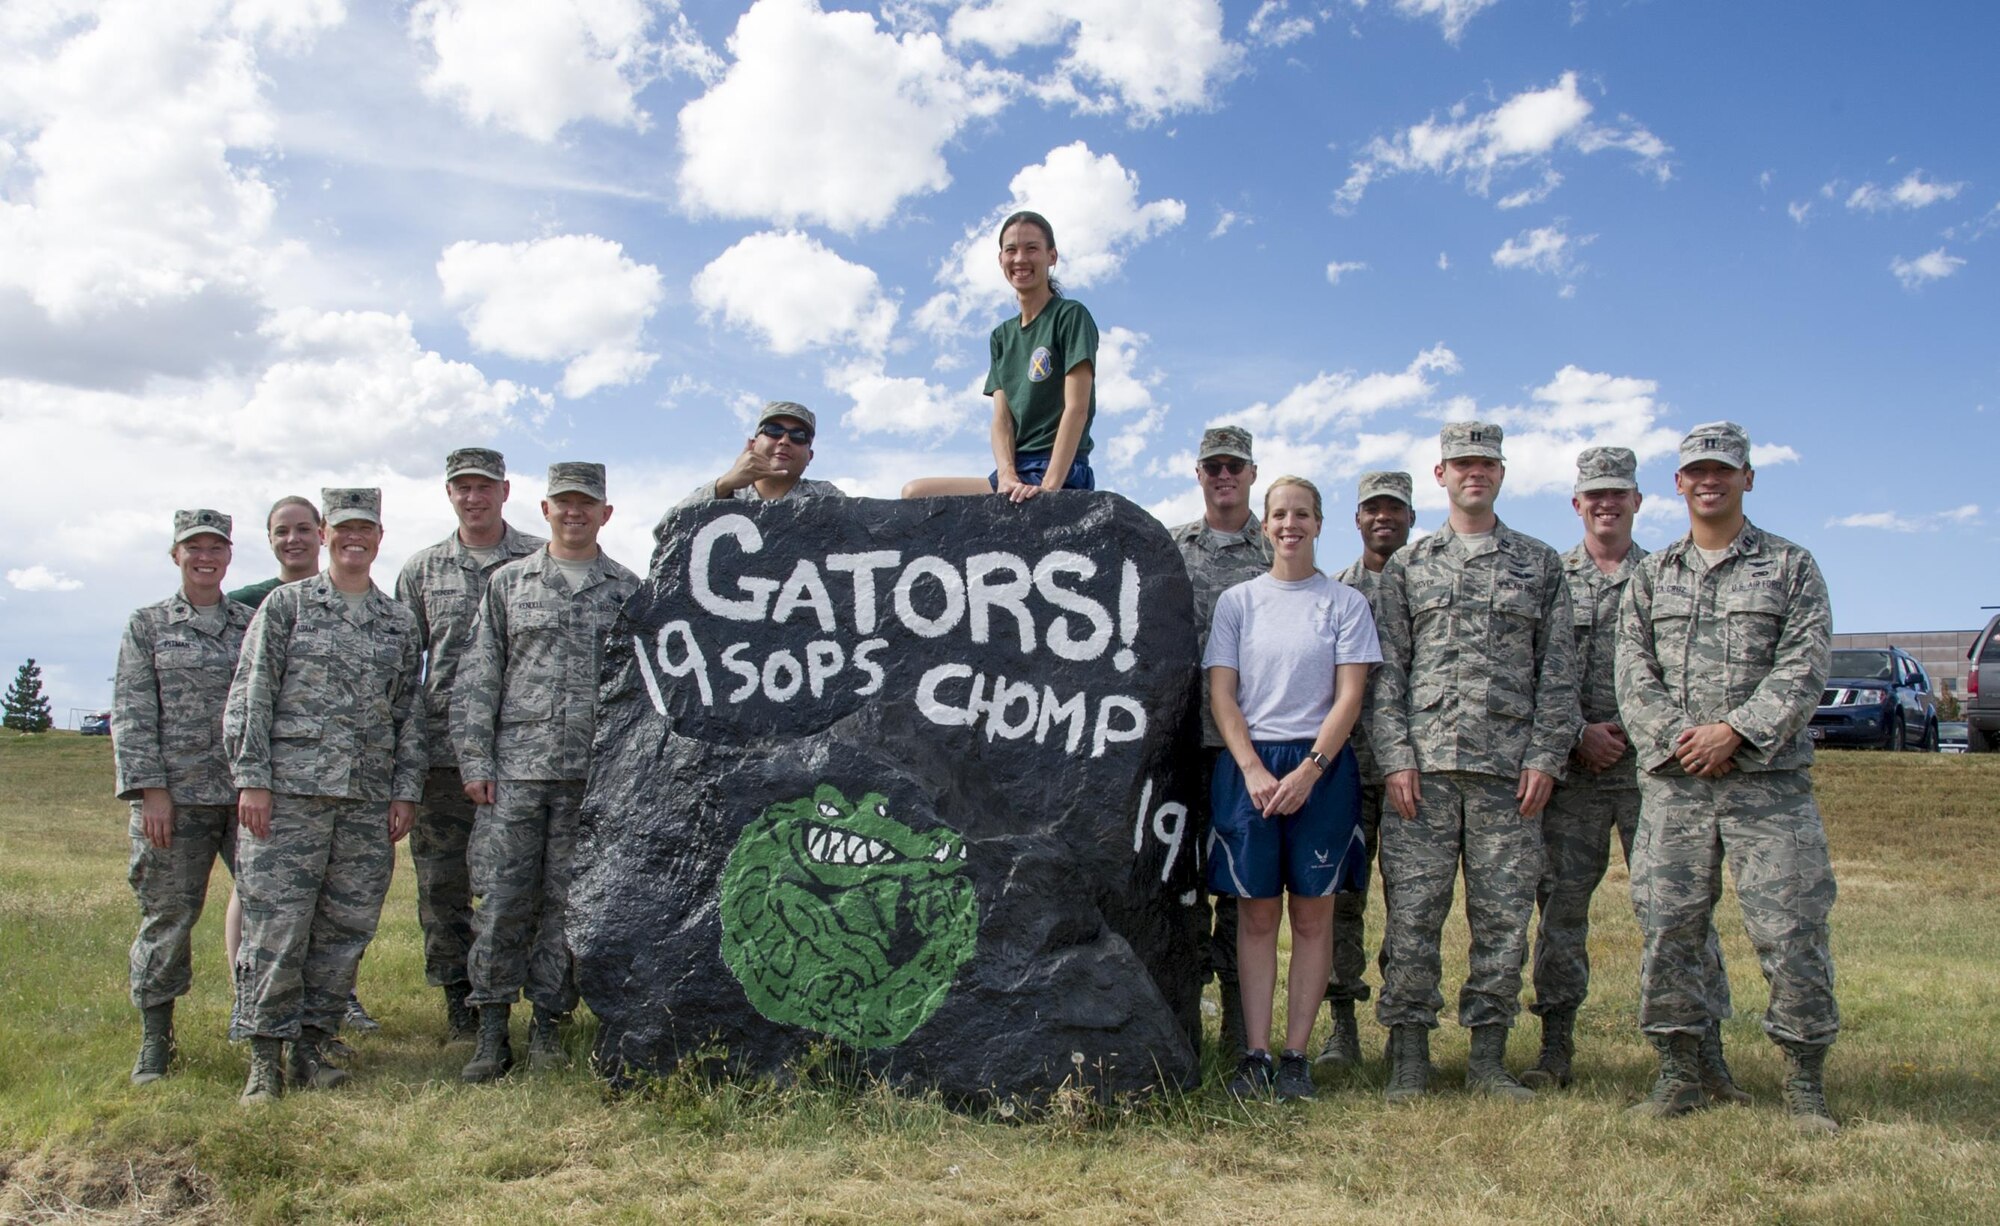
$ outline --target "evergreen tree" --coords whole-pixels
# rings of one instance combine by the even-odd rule
[[[35,733],[47,731],[53,724],[50,702],[43,692],[41,674],[34,659],[30,658],[19,670],[4,699],[4,724],[6,728]]]

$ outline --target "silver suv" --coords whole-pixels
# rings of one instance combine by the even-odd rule
[[[1972,752],[1989,752],[2000,748],[2000,614],[1996,614],[1974,642],[1968,654],[1969,665],[1965,699],[1962,712],[1968,726],[1968,749]]]

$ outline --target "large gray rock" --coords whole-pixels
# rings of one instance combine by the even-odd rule
[[[1013,505],[995,497],[890,502],[813,498],[766,504],[720,503],[683,512],[664,526],[650,574],[611,636],[572,904],[571,937],[582,995],[601,1020],[597,1057],[613,1081],[665,1070],[692,1053],[721,1051],[738,1072],[776,1075],[813,1045],[836,1039],[870,1072],[965,1101],[1040,1097],[1067,1081],[1118,1095],[1195,1081],[1199,981],[1194,911],[1199,833],[1188,816],[1198,778],[1188,702],[1196,655],[1190,587],[1174,544],[1155,519],[1117,495],[1067,493]]]

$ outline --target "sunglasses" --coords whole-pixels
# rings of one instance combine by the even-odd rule
[[[1246,466],[1245,461],[1235,458],[1213,458],[1201,462],[1202,470],[1211,478],[1227,473],[1231,475],[1240,474]]]
[[[813,434],[804,428],[794,427],[788,428],[773,422],[768,422],[759,427],[758,433],[771,439],[787,438],[796,445],[809,446],[813,440]]]

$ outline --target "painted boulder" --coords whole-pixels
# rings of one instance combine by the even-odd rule
[[[680,512],[664,524],[650,575],[611,634],[572,902],[571,938],[582,995],[600,1019],[598,1065],[616,1082],[667,1070],[691,1055],[719,1058],[740,1073],[778,1076],[816,1044],[839,1043],[867,1072],[966,1102],[1041,1098],[1066,1083],[1118,1097],[1197,1079],[1198,1004],[1196,753],[1190,696],[1196,662],[1191,590],[1176,548],[1154,518],[1117,495],[1065,493],[1014,505],[993,497],[894,502],[811,498],[767,504],[721,502]]]

